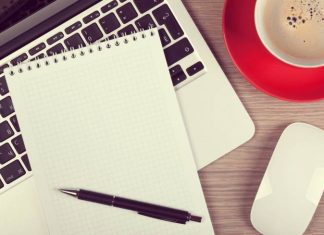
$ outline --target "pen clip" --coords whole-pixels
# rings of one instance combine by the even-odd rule
[[[153,218],[166,221],[176,223],[182,224],[186,224],[187,221],[183,220],[181,220],[173,218],[167,217],[160,215],[152,213],[142,212],[138,212],[138,214],[144,216]]]

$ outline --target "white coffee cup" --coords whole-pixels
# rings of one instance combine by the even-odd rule
[[[256,3],[254,15],[256,29],[259,36],[263,44],[267,49],[269,52],[282,61],[291,65],[304,68],[314,68],[324,66],[324,58],[304,58],[291,55],[280,49],[271,41],[266,30],[264,19],[264,16],[266,9],[265,10],[267,0],[257,0]]]

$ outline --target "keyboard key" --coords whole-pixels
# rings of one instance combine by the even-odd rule
[[[186,79],[187,77],[183,71],[180,65],[178,65],[174,66],[174,67],[170,69],[170,73],[172,80],[173,85],[175,86],[177,85]]]
[[[47,38],[47,42],[50,46],[51,45],[60,40],[64,37],[64,34],[61,32],[60,32],[56,34],[55,35],[48,39]]]
[[[7,64],[3,64],[5,65],[1,65],[0,68],[0,74],[3,73],[4,69],[8,68],[10,66]]]
[[[45,54],[43,53],[41,54],[40,54],[35,57],[36,59],[40,59],[45,58]]]
[[[14,147],[19,154],[20,154],[26,151],[22,136],[20,135],[16,137],[11,141]]]
[[[165,25],[167,29],[170,33],[173,39],[177,39],[184,35],[184,33],[176,19],[170,9],[165,3],[164,5],[153,11],[153,14],[157,21],[159,25]]]
[[[68,34],[70,34],[78,29],[82,27],[82,23],[79,21],[75,23],[65,29],[65,32]]]
[[[101,31],[97,25],[98,24],[94,23],[93,24],[83,29],[82,32],[83,36],[84,36],[88,43],[93,43],[97,41],[98,40],[103,37],[103,35]]]
[[[139,30],[142,29],[146,30],[151,28],[155,28],[156,26],[156,24],[155,23],[150,15],[146,15],[141,18],[135,21],[135,24]]]
[[[118,4],[119,3],[115,0],[114,0],[110,2],[101,8],[101,10],[104,14],[105,13],[111,10],[117,6]]]
[[[9,161],[15,157],[15,153],[14,152],[8,143],[5,144],[1,146],[0,147],[0,164],[4,164]]]
[[[119,38],[114,34],[112,34],[108,36],[108,40],[113,40],[117,38]]]
[[[22,176],[26,174],[26,172],[23,167],[19,161],[20,160],[17,160],[13,162],[4,167],[5,168],[0,169],[0,173],[6,183],[9,184]]]
[[[4,187],[4,185],[2,181],[1,180],[0,178],[0,189]]]
[[[129,35],[135,32],[136,32],[136,30],[133,25],[129,25],[119,31],[118,32],[118,36],[121,37],[127,35]]]
[[[12,60],[11,59],[11,64],[14,65],[16,65],[28,59],[28,55],[25,53],[23,54]]]
[[[106,42],[108,40],[113,40],[117,38],[119,38],[114,34],[112,34],[110,35],[104,39],[100,41],[102,42]]]
[[[155,7],[163,2],[163,0],[134,0],[134,2],[137,8],[140,12],[141,13],[143,13]]]
[[[177,62],[190,54],[194,52],[194,50],[189,41],[187,38],[185,38],[181,40],[165,49],[164,50],[166,57],[167,62],[169,66]]]
[[[17,132],[20,132],[20,129],[18,121],[16,115],[15,115],[11,117],[10,120],[12,124]]]
[[[202,62],[197,62],[197,63],[193,65],[188,68],[187,69],[187,73],[191,76],[192,76],[204,69],[204,64],[203,66]]]
[[[169,44],[171,43],[171,39],[170,38],[165,30],[166,29],[161,29],[159,30],[159,34],[161,41],[163,47],[164,47]]]
[[[9,92],[5,77],[3,76],[4,77],[0,77],[0,94],[3,95],[7,94]]]
[[[86,24],[99,17],[100,15],[99,11],[96,11],[83,18],[83,22]]]
[[[47,51],[47,55],[52,56],[56,54],[59,54],[63,52],[64,50],[64,48],[62,44],[60,43],[56,45],[48,50]]]
[[[38,59],[41,59],[45,57],[45,55],[46,54],[42,53],[38,55],[30,60],[30,61],[34,61]]]
[[[68,49],[79,49],[77,48],[82,47],[86,46],[86,45],[79,34],[78,33],[68,38],[64,41],[65,44]]]
[[[114,13],[110,13],[98,21],[104,30],[106,34],[109,34],[120,27],[121,25],[118,20]]]
[[[40,43],[40,44],[36,46],[29,50],[29,54],[32,56],[36,54],[44,49],[45,49],[46,46],[45,43]]]
[[[32,170],[31,167],[28,157],[27,153],[26,155],[22,156],[22,158],[21,158],[24,164],[28,171],[31,171]]]
[[[5,122],[0,123],[0,142],[2,142],[7,139],[13,136],[14,134],[13,130],[12,129],[7,121],[3,121]]]
[[[3,99],[0,102],[0,113],[2,117],[6,117],[13,113],[15,111],[13,105],[11,98],[12,97],[7,97]]]
[[[124,24],[126,24],[137,17],[138,15],[135,9],[131,3],[128,3],[117,9],[117,13],[119,17]]]

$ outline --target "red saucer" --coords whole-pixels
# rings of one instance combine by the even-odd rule
[[[223,29],[226,45],[232,59],[245,78],[252,83],[255,87],[268,94],[278,98],[291,101],[302,102],[324,99],[324,67],[318,68],[300,68],[289,65],[277,59],[264,47],[257,34],[254,22],[254,11],[256,0],[226,0],[223,15]]]

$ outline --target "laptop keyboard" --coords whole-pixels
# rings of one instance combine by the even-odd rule
[[[77,16],[75,22],[72,21],[64,30],[58,31],[54,29],[47,39],[37,45],[33,45],[26,51],[19,56],[13,58],[6,64],[0,65],[0,115],[2,120],[0,124],[0,193],[15,185],[15,183],[30,175],[31,168],[25,146],[20,131],[19,125],[10,96],[7,84],[2,71],[10,64],[15,65],[25,61],[37,59],[58,54],[67,49],[76,49],[98,41],[102,41],[130,34],[138,31],[156,27],[159,27],[159,33],[169,69],[172,82],[176,89],[179,89],[191,81],[196,79],[205,73],[205,67],[185,33],[177,19],[170,8],[166,0],[113,0],[111,1],[105,1],[92,7],[93,11],[81,19]]]

